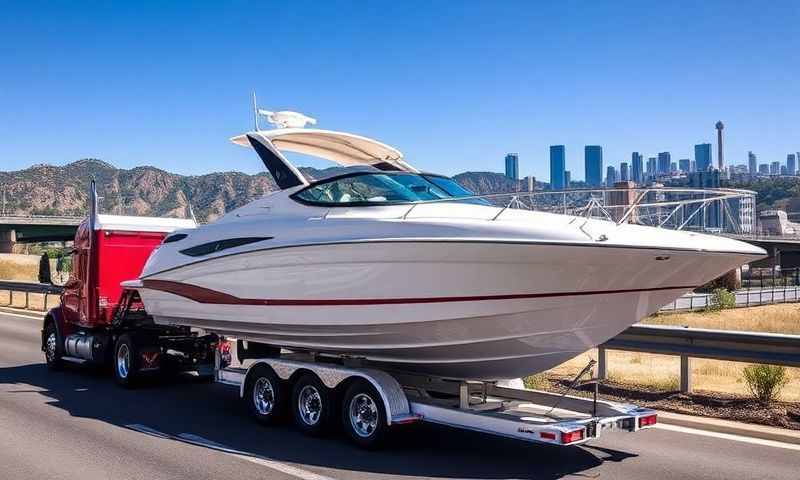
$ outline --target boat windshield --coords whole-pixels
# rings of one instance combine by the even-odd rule
[[[454,196],[431,181],[420,175],[411,173],[376,173],[366,172],[357,174],[334,178],[314,184],[297,193],[294,197],[304,202],[315,204],[336,205],[365,205],[410,203],[451,198]]]

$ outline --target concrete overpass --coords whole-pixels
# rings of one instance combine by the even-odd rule
[[[58,216],[0,216],[0,253],[11,253],[14,245],[21,242],[26,243],[54,241],[65,241],[73,239],[78,226],[84,217]]]

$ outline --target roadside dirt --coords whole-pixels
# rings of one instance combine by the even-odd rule
[[[770,405],[764,405],[750,398],[735,395],[704,391],[697,391],[691,394],[685,394],[675,391],[660,391],[644,385],[622,384],[609,380],[599,386],[600,398],[613,401],[634,403],[641,406],[678,413],[702,416],[791,429],[800,431],[800,403],[776,402]],[[548,374],[545,380],[547,385],[537,387],[553,392],[563,393],[571,383],[572,377]],[[591,396],[591,386],[586,386],[573,394],[577,395]]]

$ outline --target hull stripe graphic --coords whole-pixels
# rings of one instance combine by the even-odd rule
[[[356,299],[257,299],[241,298],[225,293],[186,283],[164,280],[146,279],[142,281],[143,288],[174,294],[204,304],[235,305],[264,306],[342,306],[439,303],[544,298],[572,296],[580,296],[651,292],[675,290],[691,290],[694,286],[673,286],[633,289],[567,292],[536,293],[450,297],[390,298]]]

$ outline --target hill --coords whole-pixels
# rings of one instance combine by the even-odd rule
[[[0,191],[5,191],[5,213],[19,215],[84,215],[87,209],[88,187],[91,178],[96,178],[101,212],[120,214],[150,216],[188,217],[191,209],[200,221],[210,221],[275,189],[275,184],[268,172],[250,175],[239,172],[220,172],[197,176],[186,176],[168,172],[151,166],[142,166],[127,170],[117,168],[110,164],[97,159],[83,159],[64,166],[36,165],[23,170],[0,173]],[[455,176],[456,180],[469,189],[479,194],[510,192],[516,191],[516,183],[501,174],[489,172],[465,172]],[[333,167],[321,170],[302,166],[300,171],[309,179],[322,179],[350,170],[342,167]]]

